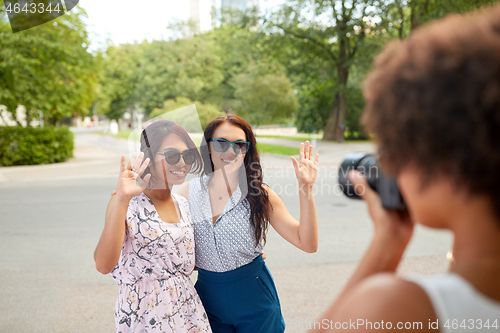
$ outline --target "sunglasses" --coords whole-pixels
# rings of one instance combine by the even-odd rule
[[[194,151],[188,149],[181,153],[178,151],[174,149],[164,152],[157,152],[157,154],[162,155],[164,156],[167,163],[171,165],[174,165],[176,164],[180,161],[181,155],[186,165],[191,165],[195,162],[196,158],[196,155]]]
[[[232,146],[234,152],[238,154],[244,154],[248,151],[250,144],[248,141],[240,141],[242,140],[234,141],[229,141],[225,139],[221,138],[217,138],[209,140],[213,142],[213,149],[218,152],[225,152],[230,148],[228,147]]]

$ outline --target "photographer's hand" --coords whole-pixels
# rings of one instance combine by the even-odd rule
[[[338,320],[344,321],[347,319],[366,318],[370,319],[377,318],[378,312],[370,310],[372,305],[377,308],[374,304],[381,301],[381,296],[392,298],[387,289],[396,294],[406,292],[407,285],[401,285],[393,274],[396,270],[405,249],[411,237],[413,229],[413,224],[407,212],[389,211],[383,208],[378,194],[370,188],[364,176],[359,171],[352,171],[349,175],[350,179],[361,198],[367,202],[369,213],[374,223],[375,234],[367,251],[348,283],[339,296],[322,317],[333,321]],[[381,280],[375,277],[381,273],[391,273]],[[359,308],[360,300],[364,302],[364,308]],[[310,333],[324,331],[319,329],[309,331]],[[395,308],[401,305],[394,303]],[[396,309],[389,313],[397,313]]]
[[[388,246],[385,250],[394,255],[393,261],[395,266],[394,269],[395,270],[402,254],[412,236],[414,222],[413,224],[407,211],[402,211],[388,210],[382,207],[381,200],[377,193],[371,189],[363,175],[357,171],[350,171],[349,178],[360,197],[367,202],[369,213],[374,223],[375,231],[375,235],[372,243]]]

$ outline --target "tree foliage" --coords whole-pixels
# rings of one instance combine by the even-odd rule
[[[193,101],[185,97],[177,97],[173,99],[166,100],[161,108],[155,108],[151,114],[151,118],[158,117],[165,113],[185,107],[193,104],[196,106],[197,116],[190,113],[188,115],[189,119],[185,119],[183,114],[176,114],[180,119],[171,116],[167,119],[175,121],[180,124],[188,131],[191,129],[197,130],[201,124],[203,131],[210,121],[217,117],[224,115],[222,111],[215,106],[210,104],[204,104],[198,101]]]
[[[181,97],[204,104],[210,105],[226,113],[239,113],[255,124],[281,123],[295,112],[298,105],[292,84],[278,61],[266,55],[264,48],[260,45],[262,34],[240,25],[227,24],[205,33],[174,40],[146,42],[139,44],[128,44],[111,47],[103,60],[103,72],[100,79],[100,111],[112,118],[120,118],[126,110],[143,109],[148,116],[155,109],[165,110],[165,104],[169,105]]]
[[[298,101],[291,82],[289,78],[280,70],[271,70],[261,65],[250,65],[246,71],[233,77],[231,81],[231,85],[234,89],[233,110],[251,123],[257,125],[279,123],[285,119],[292,117],[298,106]]]
[[[299,50],[308,49],[309,57],[320,62],[320,70],[326,70],[330,73],[312,72],[312,77],[305,80],[310,82],[301,93],[302,113],[298,118],[305,121],[307,129],[315,129],[323,121],[324,133],[323,139],[343,141],[346,122],[346,114],[349,102],[348,97],[350,70],[357,60],[360,54],[367,53],[373,53],[379,44],[373,41],[377,37],[378,25],[374,23],[380,14],[380,1],[372,0],[317,0],[313,2],[305,0],[290,0],[279,11],[268,17],[266,28],[270,33],[277,34],[290,41],[292,46]],[[322,119],[309,119],[318,117],[311,112],[315,105],[323,108],[319,113]],[[306,91],[311,95],[303,95]],[[324,117],[327,111],[329,116]]]
[[[441,18],[451,13],[463,13],[474,10],[482,6],[489,5],[499,1],[497,0],[392,0],[385,1],[380,4],[383,14],[381,17],[382,25],[387,27],[393,36],[402,39],[408,37],[411,32],[420,26],[433,20]]]
[[[137,70],[141,67],[143,53],[140,44],[126,44],[118,46],[111,46],[108,48],[100,62],[101,68],[99,80],[98,104],[99,112],[106,115],[109,119],[119,120],[127,110],[134,107],[138,103],[139,99],[137,89],[138,75]]]
[[[395,38],[405,38],[418,26],[452,12],[464,12],[495,0],[290,0],[278,10],[264,16],[259,27],[254,13],[237,20],[221,15],[221,25],[207,32],[195,34],[193,28],[177,24],[181,38],[112,46],[103,54],[92,55],[88,50],[88,37],[83,19],[86,14],[81,8],[73,11],[49,23],[14,34],[10,30],[4,13],[0,13],[0,103],[14,113],[18,105],[24,105],[28,111],[28,119],[36,117],[41,110],[46,120],[56,124],[63,116],[88,113],[88,108],[97,98],[99,111],[112,119],[120,119],[126,111],[143,110],[148,116],[156,109],[164,110],[166,104],[196,101],[202,105],[211,105],[220,112],[240,114],[256,125],[285,122],[294,118],[299,130],[315,132],[323,129],[324,139],[341,141],[345,137],[363,137],[357,120],[363,108],[361,89],[362,82],[375,56],[388,41]]]
[[[94,56],[88,51],[89,42],[85,25],[83,19],[87,16],[82,8],[75,9],[65,15],[45,24],[17,33],[12,33],[7,20],[3,7],[0,7],[0,105],[5,105],[16,120],[16,110],[19,104],[26,107],[28,127],[30,119],[37,118],[40,110],[43,114],[44,118],[52,124],[56,124],[64,116],[71,116],[75,113],[86,114],[95,97],[97,78]]]
[[[279,10],[265,15],[263,29],[267,34],[268,50],[286,66],[287,73],[298,90],[300,104],[297,114],[297,128],[304,131],[317,131],[324,128],[324,139],[342,141],[345,136],[363,137],[359,130],[358,118],[363,108],[363,101],[361,93],[361,84],[375,56],[388,41],[394,38],[405,38],[415,29],[425,23],[453,12],[465,12],[496,1],[492,0],[302,0],[289,0]]]

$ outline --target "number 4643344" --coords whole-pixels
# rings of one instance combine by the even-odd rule
[[[22,6],[18,3],[13,4],[8,2],[6,7],[6,11],[9,15],[13,13],[17,14],[22,12],[27,14],[29,13],[33,14],[38,13],[42,14],[48,12],[50,13],[55,12],[60,13],[61,9],[59,3],[55,4],[53,7],[51,2],[46,7],[44,3],[26,3]]]
[[[455,319],[452,320],[448,319],[443,326],[449,329],[458,329],[458,328],[475,330],[480,329],[498,329],[499,325],[498,324],[498,319],[492,320],[491,324],[489,319],[483,322],[483,319],[465,319],[460,322],[459,320]]]

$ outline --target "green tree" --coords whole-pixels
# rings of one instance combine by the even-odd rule
[[[155,108],[151,113],[151,118],[158,117],[165,113],[179,109],[194,104],[196,107],[197,113],[197,117],[193,114],[188,115],[189,119],[186,119],[183,114],[178,114],[179,119],[172,117],[167,118],[181,124],[188,131],[195,131],[199,128],[198,124],[200,124],[204,130],[210,121],[217,117],[224,115],[224,113],[214,105],[204,104],[198,101],[192,101],[188,98],[184,97],[177,97],[174,99],[170,99],[164,102],[162,108]]]
[[[207,39],[211,40],[216,46],[214,50],[221,61],[221,71],[223,78],[219,85],[213,88],[210,93],[204,96],[204,100],[209,103],[220,106],[226,113],[234,112],[232,101],[234,98],[235,88],[232,83],[232,79],[247,70],[251,64],[260,63],[265,65],[273,61],[271,57],[266,57],[264,49],[260,43],[261,38],[259,32],[250,30],[249,27],[244,24],[245,20],[237,20],[242,23],[240,25],[232,24],[223,20],[224,24],[208,32],[196,36],[196,38]]]
[[[346,129],[350,136],[360,128],[356,119],[364,106],[360,89],[364,77],[369,69],[375,55],[391,38],[405,38],[420,25],[453,12],[465,12],[496,1],[491,0],[315,0],[290,0],[277,11],[265,16],[263,29],[268,35],[268,50],[286,66],[288,73],[298,90],[300,106],[297,115],[297,125],[301,130],[314,131],[324,128],[323,139],[343,141]]]
[[[256,28],[255,13],[248,13],[236,19],[225,20],[223,12],[221,26],[201,35],[195,36],[199,38],[210,39],[218,46],[214,49],[222,61],[222,73],[224,78],[219,86],[215,87],[203,100],[215,105],[219,105],[226,113],[236,113],[244,117],[254,124],[282,123],[293,116],[298,106],[294,86],[286,74],[285,67],[277,57],[271,56],[266,42],[268,36]]]
[[[203,100],[213,88],[218,86],[224,78],[221,72],[221,60],[214,51],[215,45],[208,39],[191,37],[172,41],[154,41],[150,43],[144,43],[144,52],[143,63],[138,72],[138,83],[137,88],[141,104],[148,115],[154,108],[161,107],[165,100],[181,96],[194,100]]]
[[[380,17],[388,29],[392,31],[394,35],[401,39],[405,38],[414,30],[420,26],[430,21],[441,18],[451,13],[463,13],[474,10],[482,6],[493,4],[499,0],[394,0],[381,3],[384,15]]]
[[[142,108],[148,114],[157,108],[164,109],[164,101],[184,97],[190,100],[212,105],[225,112],[239,113],[252,118],[253,110],[261,115],[253,119],[257,123],[282,122],[295,111],[297,104],[292,85],[278,61],[268,56],[261,42],[265,35],[260,32],[250,30],[248,21],[242,20],[240,25],[226,24],[202,34],[190,35],[191,25],[177,23],[174,27],[182,38],[175,40],[146,42],[132,45],[128,44],[109,48],[102,61],[103,72],[100,79],[100,113],[106,113],[109,117],[120,118],[127,109]],[[258,99],[249,94],[255,94]],[[264,98],[259,103],[258,98]]]
[[[99,112],[106,115],[110,119],[119,120],[126,111],[132,109],[139,103],[139,99],[137,90],[138,72],[142,64],[143,50],[143,44],[123,44],[118,46],[109,46],[100,62],[101,68],[99,79],[99,87],[98,102]]]
[[[97,76],[94,57],[88,50],[89,41],[84,20],[86,14],[84,10],[79,7],[63,16],[45,24],[17,33],[12,33],[6,20],[6,16],[2,5],[0,9],[0,105],[5,105],[12,114],[14,119],[18,105],[23,105],[26,109],[27,122],[29,127],[30,120],[37,117],[40,110],[43,114],[45,120],[52,124],[57,124],[63,116],[71,116],[75,113],[86,114],[95,97],[97,81]]]
[[[323,140],[332,140],[343,141],[347,106],[347,86],[351,67],[360,53],[365,52],[371,44],[366,42],[366,36],[374,31],[379,27],[374,23],[379,13],[379,1],[371,0],[315,0],[312,7],[310,0],[292,0],[282,7],[280,11],[271,16],[267,22],[266,29],[293,39],[298,43],[305,45],[317,53],[322,53],[321,58],[327,57],[331,68],[335,68],[336,82],[334,103],[330,110],[324,132]],[[328,23],[322,22],[317,18],[329,17]]]
[[[277,69],[275,70],[270,69],[266,64],[248,66],[246,71],[233,77],[231,83],[234,89],[233,109],[237,114],[242,116],[251,123],[257,125],[278,123],[293,116],[298,106],[298,101],[290,80],[284,73]]]

